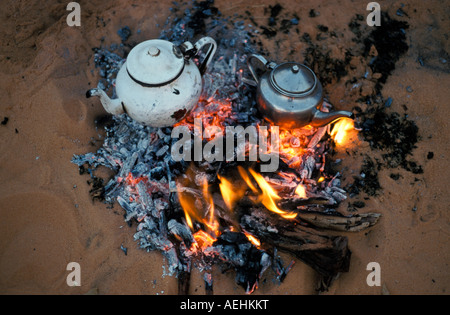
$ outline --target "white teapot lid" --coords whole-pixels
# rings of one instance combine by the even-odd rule
[[[179,48],[172,43],[168,41],[157,39],[141,42],[131,50],[127,58],[126,65],[128,73],[132,79],[144,86],[158,86],[166,84],[174,80],[180,75],[184,68],[184,60],[183,55]]]

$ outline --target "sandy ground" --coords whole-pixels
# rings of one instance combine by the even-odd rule
[[[94,67],[92,47],[99,47],[102,36],[106,36],[105,45],[120,42],[116,31],[127,24],[132,30],[141,29],[141,33],[131,35],[136,42],[159,36],[160,28],[169,14],[169,1],[107,1],[79,1],[82,11],[82,27],[69,27],[66,23],[65,3],[30,1],[7,1],[0,7],[0,71],[0,119],[9,118],[6,124],[0,125],[0,232],[0,294],[83,294],[89,292],[104,294],[177,294],[177,279],[163,275],[164,258],[157,252],[148,253],[138,248],[132,237],[136,228],[125,225],[120,207],[108,210],[104,204],[90,200],[87,176],[79,176],[77,167],[70,162],[72,155],[95,151],[102,141],[91,144],[91,137],[98,138],[100,131],[95,129],[94,118],[105,113],[98,100],[87,100],[84,96],[87,89],[99,81]],[[341,275],[330,288],[329,294],[448,294],[450,282],[449,217],[447,208],[450,204],[448,189],[449,168],[447,164],[450,138],[447,132],[449,112],[450,60],[441,60],[449,51],[449,3],[444,1],[379,1],[381,7],[393,16],[402,3],[409,17],[403,17],[410,25],[407,35],[409,50],[399,61],[395,70],[382,91],[385,98],[393,97],[392,111],[402,112],[401,104],[407,105],[409,117],[418,125],[421,138],[412,156],[424,168],[424,174],[415,175],[402,169],[381,170],[379,176],[383,190],[381,196],[369,198],[361,212],[380,212],[383,216],[378,224],[365,232],[347,235],[353,255],[349,272]],[[281,2],[284,8],[298,14],[302,30],[314,33],[318,23],[348,34],[348,23],[357,13],[367,16],[366,1],[287,1]],[[298,261],[281,286],[268,279],[254,294],[314,294],[316,276],[311,268]],[[251,11],[255,20],[266,19],[262,10],[276,1],[241,1],[216,1],[216,6],[226,15]],[[222,275],[216,270],[214,274],[216,294],[242,294],[242,289],[236,285],[232,273]],[[368,262],[378,262],[381,267],[382,287],[369,287],[366,283]],[[68,262],[78,262],[81,267],[81,287],[67,287]],[[194,270],[190,294],[204,294],[204,289],[200,274]],[[313,8],[321,14],[313,20],[308,18],[308,13]],[[293,34],[286,46],[301,45]],[[419,54],[427,59],[422,67],[416,60]],[[358,151],[374,155],[366,144]],[[393,172],[401,174],[397,182],[389,176]],[[128,256],[120,249],[121,245],[128,248]],[[433,159],[427,159],[428,152],[434,152]],[[407,86],[412,86],[412,92],[405,91]],[[344,161],[351,167],[351,158]],[[300,62],[303,56],[294,54]],[[285,255],[286,261],[293,258]]]

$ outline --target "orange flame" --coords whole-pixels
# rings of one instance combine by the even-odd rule
[[[280,215],[281,216],[286,219],[293,219],[297,217],[297,214],[293,212],[287,212],[282,210],[277,207],[276,202],[281,199],[277,194],[273,188],[267,182],[262,175],[258,173],[251,169],[248,169],[250,173],[256,181],[262,192],[259,192],[250,179],[247,173],[243,168],[239,166],[238,168],[239,172],[246,183],[250,187],[254,193],[258,194],[256,201],[261,203],[269,210]]]
[[[299,184],[296,189],[295,192],[298,196],[299,197],[303,199],[307,199],[307,195],[305,186],[301,184]]]
[[[238,170],[241,176],[244,180],[248,186],[254,193],[258,193],[258,189],[254,186],[248,174],[244,169],[243,167],[239,166],[238,165]]]
[[[255,246],[258,248],[260,247],[261,243],[256,237],[249,233],[245,231],[242,232],[246,235],[246,236],[249,241]]]
[[[199,250],[203,251],[208,247],[212,245],[219,233],[219,223],[216,218],[215,213],[215,208],[212,196],[209,191],[207,179],[203,178],[201,185],[202,192],[201,196],[194,196],[193,194],[181,192],[177,184],[178,198],[185,215],[186,223],[194,233],[196,227],[193,222],[198,222],[202,224],[204,229],[196,231],[193,235],[196,242],[191,245],[191,250],[195,251]]]
[[[196,244],[194,243],[191,249],[199,249],[202,251],[209,247],[215,242],[216,238],[213,237],[209,234],[202,230],[198,230],[193,236],[196,241]]]
[[[354,122],[352,119],[346,118],[342,118],[336,122],[330,134],[336,144],[339,145],[343,146],[347,144],[351,132],[355,130],[354,126]]]
[[[193,231],[194,227],[193,222],[191,218],[192,217],[196,217],[194,218],[198,219],[198,217],[196,213],[195,206],[194,207],[195,201],[191,196],[183,193],[178,190],[178,195],[179,201],[184,211],[187,224]]]
[[[203,223],[213,232],[217,235],[219,226],[219,224],[215,217],[215,212],[214,214],[215,209],[213,199],[209,192],[208,187],[208,183],[206,178],[203,178],[202,188],[203,192],[203,195],[206,201],[208,207],[209,215],[209,220],[207,221],[204,220]]]
[[[221,193],[221,194],[226,205],[230,211],[233,210],[234,207],[238,200],[242,198],[245,193],[245,189],[240,188],[235,186],[229,181],[225,178],[219,175],[218,176],[219,182],[220,180],[219,186]]]

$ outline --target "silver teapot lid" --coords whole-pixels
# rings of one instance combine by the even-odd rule
[[[273,87],[279,92],[290,97],[303,97],[313,93],[318,83],[318,79],[312,70],[306,66],[302,64],[292,62],[288,62],[276,66],[271,73],[270,80]]]
[[[144,86],[159,86],[164,85],[176,79],[180,75],[184,68],[184,60],[183,55],[179,48],[169,41],[155,39],[142,42],[132,49],[127,58],[126,65],[128,73],[132,79]]]

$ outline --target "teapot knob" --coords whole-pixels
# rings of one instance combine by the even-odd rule
[[[153,46],[149,48],[148,53],[151,56],[155,57],[159,55],[160,54],[160,50],[157,47]]]
[[[300,69],[297,65],[294,65],[291,69],[293,73],[298,73]]]

